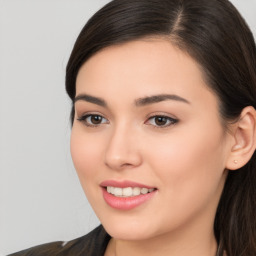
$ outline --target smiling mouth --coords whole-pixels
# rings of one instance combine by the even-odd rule
[[[147,186],[136,182],[130,181],[119,181],[109,180],[101,183],[100,186],[102,187],[103,197],[106,203],[111,207],[118,210],[131,210],[145,203],[153,198],[158,190],[157,188]]]
[[[149,188],[131,187],[126,187],[122,188],[118,187],[108,186],[104,188],[106,189],[106,191],[110,194],[115,196],[116,197],[134,197],[136,196],[145,195],[152,192],[156,190],[156,188],[152,188],[148,189]]]

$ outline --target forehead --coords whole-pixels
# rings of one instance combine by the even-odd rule
[[[197,62],[187,54],[171,44],[169,41],[162,39],[146,39],[131,42],[106,48],[97,53],[93,56],[83,65],[79,71],[77,78],[76,88],[77,94],[81,93],[85,93],[102,96],[111,99],[111,95],[115,95],[127,97],[142,97],[147,95],[151,95],[165,93],[170,93],[179,95],[188,99],[188,101],[195,100],[200,100],[203,93],[211,94],[212,97],[215,97],[206,84],[203,78],[202,72]]]

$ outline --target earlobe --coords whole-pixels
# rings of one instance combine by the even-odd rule
[[[242,167],[249,161],[253,154],[256,148],[256,110],[251,106],[247,106],[249,107],[244,108],[242,112],[238,121],[234,125],[234,130],[233,134],[234,142],[231,148],[229,157],[226,166],[226,168],[230,170],[234,170],[238,169]]]

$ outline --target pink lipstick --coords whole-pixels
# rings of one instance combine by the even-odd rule
[[[153,197],[156,193],[157,189],[146,185],[130,181],[126,181],[118,182],[120,181],[108,180],[110,181],[105,181],[100,184],[102,188],[103,193],[103,197],[106,203],[113,208],[121,210],[129,210],[139,206]]]

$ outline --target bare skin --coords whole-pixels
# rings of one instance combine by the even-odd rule
[[[215,256],[217,248],[213,230],[214,217],[227,174],[227,169],[235,169],[249,160],[249,156],[239,159],[238,151],[250,142],[252,135],[238,137],[251,138],[245,141],[236,139],[237,123],[229,132],[224,128],[219,114],[217,97],[208,89],[198,65],[192,58],[175,47],[169,42],[163,39],[136,41],[104,49],[89,59],[81,68],[77,78],[75,116],[71,139],[71,154],[83,189],[96,214],[106,230],[112,237],[104,256],[159,256],[163,255],[182,256]],[[103,198],[101,183],[107,180],[137,182],[155,188],[155,193],[150,199],[134,208],[127,210],[113,208]],[[244,111],[245,127],[252,127],[255,122],[255,113],[251,107]],[[238,159],[238,163],[234,164],[234,159]],[[250,148],[256,147],[253,143]]]

